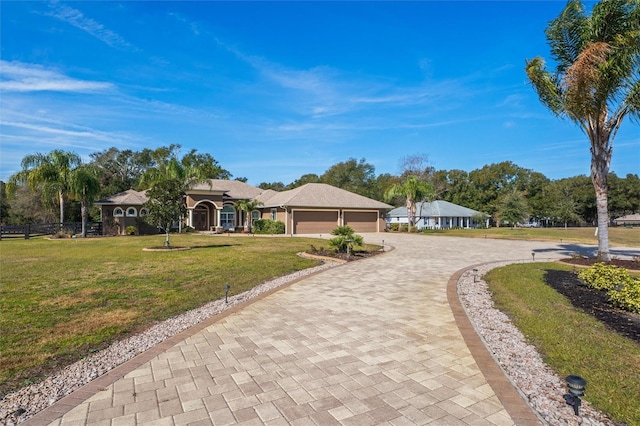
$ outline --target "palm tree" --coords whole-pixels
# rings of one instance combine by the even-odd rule
[[[100,181],[98,175],[98,170],[94,167],[90,165],[81,165],[72,171],[70,175],[70,193],[80,201],[81,207],[82,230],[81,233],[82,237],[86,237],[87,232],[88,212],[88,208],[100,191]]]
[[[251,212],[257,208],[258,206],[262,205],[262,202],[254,200],[239,200],[234,203],[234,206],[240,211],[245,212],[245,219],[244,230],[251,234],[252,221],[251,220]]]
[[[432,198],[434,195],[434,188],[429,182],[421,180],[416,175],[409,175],[403,182],[394,184],[385,191],[384,198],[386,202],[391,202],[394,198],[401,197],[405,199],[410,230],[415,224],[417,203]]]
[[[562,13],[554,20],[549,23],[546,33],[552,56],[557,65],[556,73],[547,72],[543,58],[538,57],[527,61],[525,70],[542,103],[557,116],[567,117],[579,125],[589,138],[591,147],[591,178],[596,193],[598,221],[598,256],[605,261],[610,260],[608,233],[608,192],[607,177],[611,160],[613,140],[625,116],[638,118],[640,114],[640,82],[638,78],[640,70],[640,2],[636,0],[605,0],[595,5],[590,16],[586,15],[581,0],[570,0]]]
[[[51,202],[52,198],[57,198],[60,211],[60,223],[64,222],[65,198],[70,188],[70,181],[73,170],[81,164],[81,159],[76,153],[59,150],[54,150],[47,154],[38,153],[25,156],[21,163],[23,170],[10,177],[11,184],[26,183],[33,190],[39,189],[44,200]]]

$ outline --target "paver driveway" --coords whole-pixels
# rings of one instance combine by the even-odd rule
[[[392,424],[489,425],[532,424],[531,413],[510,414],[487,381],[462,337],[447,299],[447,281],[456,271],[473,264],[502,260],[532,259],[531,252],[537,251],[536,260],[566,256],[571,253],[552,243],[507,241],[385,234],[365,234],[366,242],[392,244],[396,249],[387,254],[337,267],[307,278],[214,321],[181,341],[156,348],[157,355],[135,368],[135,362],[120,370],[128,373],[114,382],[87,388],[30,420],[29,424],[77,425],[84,424],[124,425],[132,424],[175,425],[247,424],[354,425]],[[72,403],[75,407],[57,419]]]

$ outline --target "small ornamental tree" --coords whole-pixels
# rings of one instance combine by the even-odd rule
[[[358,248],[363,246],[363,237],[355,234],[355,230],[349,226],[338,226],[330,233],[336,237],[329,240],[329,246],[339,253],[344,253],[348,252],[348,248]]]
[[[146,193],[149,199],[142,206],[147,209],[148,213],[144,218],[146,222],[164,231],[166,236],[164,244],[165,248],[170,248],[170,230],[174,222],[181,220],[185,215],[187,211],[184,201],[184,184],[182,180],[172,179],[168,179],[155,183]]]

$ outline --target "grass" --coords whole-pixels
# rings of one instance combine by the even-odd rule
[[[514,229],[502,227],[500,228],[478,229],[453,229],[427,230],[423,232],[428,235],[440,235],[477,238],[488,238],[518,240],[539,241],[551,241],[563,243],[577,243],[595,245],[599,244],[595,233],[595,228],[582,227],[578,228],[516,228]],[[615,246],[640,247],[640,227],[633,228],[615,227],[609,227],[609,237],[610,245]]]
[[[485,277],[497,308],[509,315],[515,325],[538,350],[546,362],[561,378],[574,373],[582,377],[588,382],[585,397],[596,409],[607,414],[614,420],[640,426],[640,344],[617,334],[589,315],[574,308],[568,300],[543,282],[545,270],[553,269],[570,270],[569,266],[552,263],[531,263],[512,265],[492,270]]]
[[[300,238],[270,237],[216,237],[188,234],[171,236],[173,246],[190,246],[191,250],[171,252],[143,252],[144,247],[162,246],[164,236],[127,237],[49,240],[45,238],[21,239],[3,239],[0,243],[0,396],[43,377],[56,368],[67,365],[129,334],[141,331],[154,323],[223,297],[225,284],[231,286],[229,295],[240,293],[266,280],[317,265],[317,261],[296,256],[297,252],[305,251],[319,240]]]

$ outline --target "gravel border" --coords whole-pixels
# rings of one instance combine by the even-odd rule
[[[591,407],[589,403],[583,400],[579,412],[579,416],[575,415],[572,406],[566,403],[564,396],[567,392],[565,380],[554,373],[544,362],[534,346],[530,345],[522,333],[513,324],[507,315],[495,308],[486,282],[481,278],[492,269],[516,263],[531,263],[530,262],[499,262],[476,266],[477,278],[475,282],[472,267],[462,274],[457,285],[458,295],[465,311],[478,334],[498,365],[533,409],[544,424],[551,425],[574,425],[613,426],[617,424]]]
[[[338,262],[326,261],[321,265],[292,273],[263,283],[247,291],[228,298],[228,303],[223,299],[212,301],[201,307],[176,316],[155,325],[143,332],[114,343],[107,348],[83,359],[61,370],[42,381],[25,387],[5,396],[0,402],[0,425],[10,426],[22,423],[41,411],[95,379],[136,356],[175,335],[201,322],[271,290],[306,276],[340,265]]]

